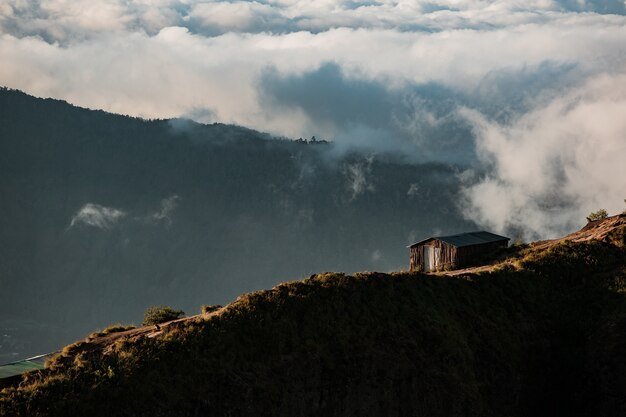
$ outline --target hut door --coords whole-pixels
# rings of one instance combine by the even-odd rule
[[[432,246],[423,246],[424,271],[427,272],[431,271],[435,269],[435,248]]]

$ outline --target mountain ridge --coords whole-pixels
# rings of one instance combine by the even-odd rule
[[[45,371],[27,375],[19,387],[3,390],[0,402],[0,415],[63,415],[67,410],[90,415],[158,415],[189,416],[254,415],[477,416],[622,415],[626,408],[626,388],[623,363],[626,344],[626,215],[618,215],[593,224],[574,234],[579,240],[560,240],[512,250],[511,256],[489,271],[470,272],[454,277],[415,273],[361,273],[353,275],[325,273],[241,296],[219,311],[150,328],[114,336],[97,353],[88,349],[92,340],[68,347]],[[608,231],[601,240],[583,238],[597,235],[598,230]]]

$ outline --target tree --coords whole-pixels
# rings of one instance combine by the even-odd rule
[[[145,326],[154,325],[165,322],[177,319],[183,317],[185,313],[181,310],[175,310],[168,306],[162,305],[158,306],[153,306],[146,309],[144,313],[143,324]]]
[[[604,209],[599,209],[598,211],[590,213],[587,218],[588,221],[595,221],[607,218],[608,216],[608,212]]]

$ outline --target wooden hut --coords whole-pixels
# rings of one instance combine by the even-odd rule
[[[478,259],[484,257],[498,248],[507,248],[509,238],[484,231],[479,231],[448,236],[431,237],[410,245],[410,271],[422,271],[427,272],[436,270],[453,269],[477,263]]]

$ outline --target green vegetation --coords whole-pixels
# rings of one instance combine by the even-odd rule
[[[217,314],[164,327],[161,337],[119,339],[103,353],[83,342],[67,350],[65,359],[27,379],[21,386],[5,389],[0,397],[0,415],[58,416],[73,415],[257,416],[262,415],[307,416],[363,415],[368,416],[591,416],[621,416],[626,414],[626,285],[626,253],[622,245],[595,241],[579,243],[565,241],[544,249],[528,248],[493,272],[467,275],[456,278],[404,273],[317,274],[303,281],[281,284],[270,290],[244,294]]]
[[[204,314],[210,313],[220,309],[223,306],[217,305],[202,305],[201,308],[201,313]]]
[[[111,324],[101,331],[97,331],[90,334],[86,339],[88,341],[92,340],[96,338],[105,336],[112,333],[125,332],[123,331],[131,330],[137,327],[133,325],[127,325],[118,323],[116,324]]]
[[[144,312],[143,325],[146,326],[159,324],[161,323],[178,319],[184,316],[184,311],[180,310],[175,310],[168,306],[161,305],[157,306],[150,307]]]
[[[604,209],[599,209],[598,211],[592,212],[588,215],[588,220],[591,221],[595,221],[604,219],[608,217],[608,212]]]
[[[620,248],[615,245],[593,240],[585,243],[573,242],[566,240],[544,249],[528,249],[522,253],[522,257],[517,263],[522,270],[528,270],[540,276],[547,276],[558,282],[562,279],[589,279],[597,280],[596,275],[606,271],[610,271],[624,261],[620,256],[622,252]]]
[[[113,333],[122,332],[134,329],[137,327],[133,325],[127,325],[119,323],[116,324],[113,324],[106,327],[102,332],[105,335]]]

